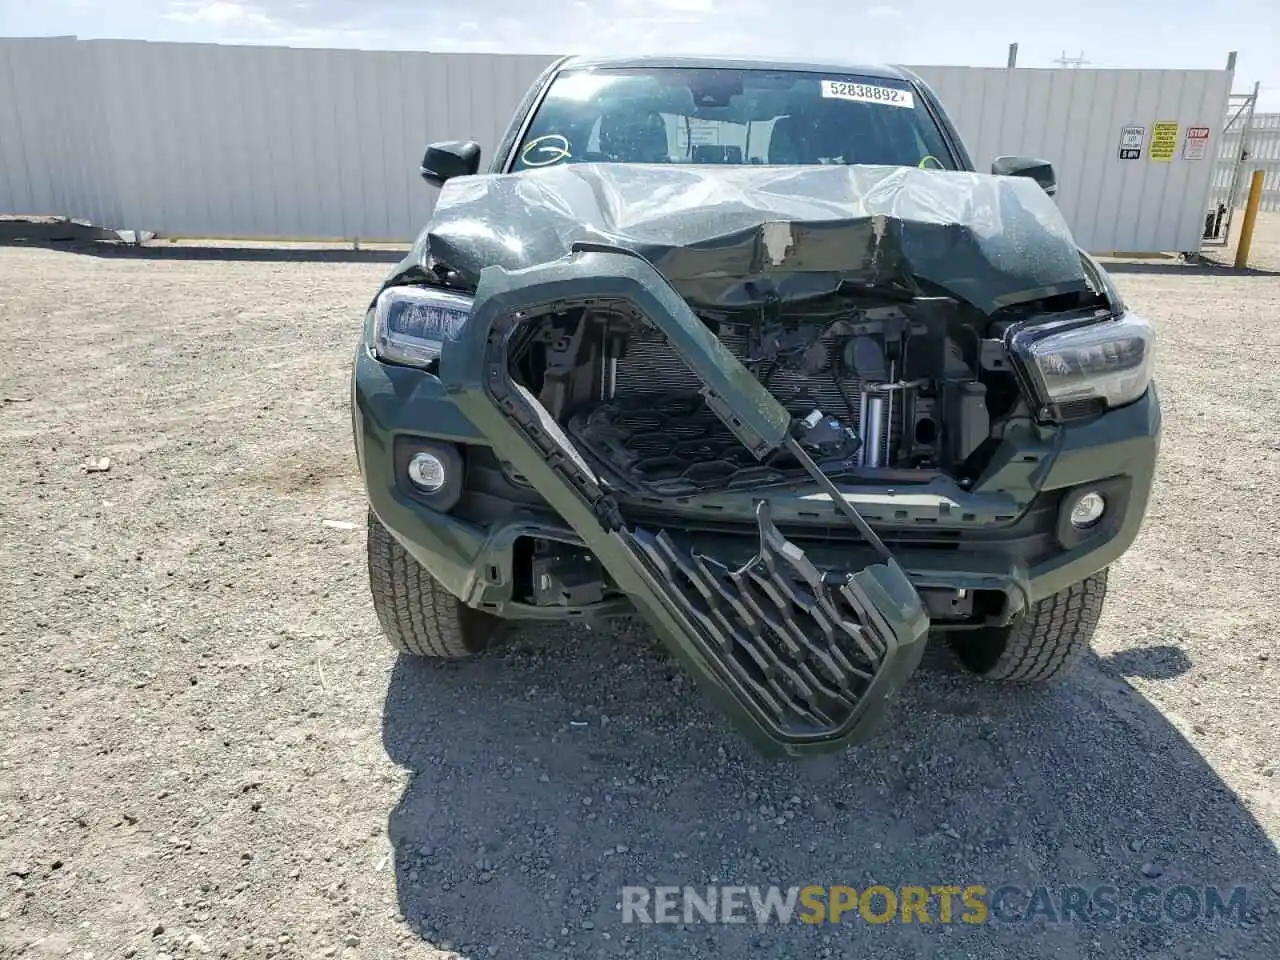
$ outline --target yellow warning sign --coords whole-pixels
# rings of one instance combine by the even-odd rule
[[[1149,152],[1150,160],[1168,162],[1173,161],[1177,148],[1179,123],[1175,121],[1158,121],[1153,124]]]

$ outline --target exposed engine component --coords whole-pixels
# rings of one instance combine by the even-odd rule
[[[983,368],[981,318],[965,318],[952,298],[919,298],[781,317],[769,308],[702,317],[725,346],[796,417],[795,439],[829,477],[898,476],[904,471],[960,472],[961,466],[990,439],[991,427],[987,380],[1008,377]],[[666,496],[788,481],[802,474],[783,451],[764,464],[755,462],[702,402],[696,377],[656,330],[643,321],[601,308],[548,316],[525,329],[512,357],[515,376],[589,453],[639,489]]]
[[[799,421],[800,439],[802,446],[817,456],[820,460],[831,459],[849,459],[855,456],[862,445],[862,441],[858,433],[835,417],[824,414],[823,411],[816,409]]]
[[[818,338],[812,357],[780,355],[770,360],[751,361],[751,323],[721,322],[716,329],[719,339],[733,355],[747,366],[794,415],[802,417],[815,408],[830,413],[845,411],[843,418],[856,423],[856,406],[851,409],[836,380],[834,356],[839,348],[839,338],[822,334],[823,327],[817,327]],[[677,353],[650,328],[640,327],[627,334],[624,353],[617,359],[614,397],[626,398],[698,392],[700,384]],[[856,404],[856,387],[855,383],[850,398]]]
[[[858,429],[863,441],[861,464],[878,468],[891,458],[888,426],[885,420],[885,396],[877,391],[874,395],[871,388],[880,387],[890,376],[883,343],[865,335],[853,338],[845,347],[845,364],[863,381],[860,393]]]

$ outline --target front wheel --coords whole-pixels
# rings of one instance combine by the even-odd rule
[[[401,653],[416,656],[453,659],[470,656],[482,651],[501,636],[507,625],[505,621],[467,606],[450,593],[419,564],[369,510],[367,546],[370,587],[374,606],[383,631],[393,647]]]
[[[957,632],[950,635],[950,646],[965,667],[986,679],[1011,682],[1031,683],[1057,680],[1070,674],[1090,644],[1100,617],[1107,590],[1107,573],[1105,569],[1034,604],[1017,622],[1006,627]]]

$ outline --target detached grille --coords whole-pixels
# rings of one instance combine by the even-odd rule
[[[927,621],[918,595],[897,563],[875,563],[857,574],[823,572],[773,525],[763,501],[757,509],[758,555],[742,568],[730,567],[715,558],[679,547],[665,531],[639,528],[625,532],[666,584],[667,595],[696,627],[704,652],[717,662],[741,691],[753,712],[787,739],[842,735],[857,718],[882,709],[884,701],[918,663],[924,647]],[[874,593],[865,588],[874,581]]]
[[[625,357],[618,363],[615,385],[615,399],[624,400],[649,396],[698,393],[701,384],[676,352],[660,338],[656,331],[647,328],[629,337]],[[832,358],[833,340],[824,337],[821,342],[828,355],[818,373],[810,374],[797,370],[776,369],[767,379],[768,389],[794,414],[804,416],[816,407],[826,413],[856,421],[856,408],[860,386],[859,381],[853,378],[844,379],[845,390],[855,410],[851,412],[836,382]],[[719,339],[737,359],[744,360],[747,350],[746,336],[735,328],[721,328]]]

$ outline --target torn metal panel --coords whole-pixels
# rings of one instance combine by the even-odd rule
[[[1008,305],[1047,296],[1089,290],[1080,252],[1056,204],[1029,179],[964,172],[881,166],[683,166],[652,164],[569,164],[516,174],[455,178],[443,188],[431,226],[410,258],[426,255],[456,270],[472,287],[484,266],[497,265],[511,270],[554,261],[583,246],[622,247],[647,259],[694,306],[732,308],[775,299],[784,302],[815,298],[852,285],[912,295],[950,294],[987,313]]]

